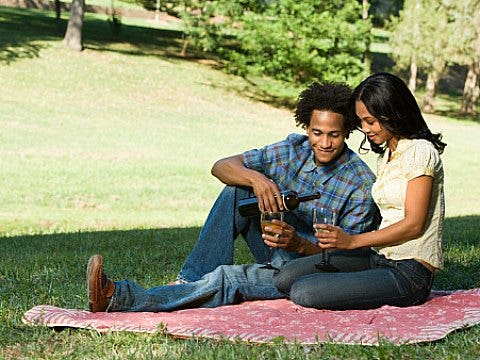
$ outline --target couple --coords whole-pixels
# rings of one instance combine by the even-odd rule
[[[444,219],[443,168],[439,155],[445,146],[439,134],[432,134],[424,120],[414,97],[402,80],[388,73],[378,73],[367,78],[352,91],[345,85],[314,83],[301,93],[295,111],[295,123],[306,130],[306,135],[292,134],[283,141],[217,161],[211,173],[227,185],[212,208],[195,247],[183,266],[175,283],[146,290],[131,280],[112,282],[103,271],[103,259],[99,254],[90,257],[87,272],[90,311],[168,311],[196,307],[213,307],[258,299],[274,299],[288,297],[297,304],[320,309],[369,309],[384,305],[409,306],[423,303],[428,298],[436,269],[443,268],[442,229]],[[238,200],[255,194],[261,211],[283,210],[280,192],[293,189],[299,193],[320,192],[320,199],[303,203],[294,211],[287,213],[278,236],[261,234],[258,218],[244,218],[237,212]],[[368,167],[343,141],[357,127],[364,133],[373,151],[379,154],[377,179]],[[233,265],[233,242],[241,233],[256,260],[257,264]],[[337,225],[316,225],[320,231],[312,232],[312,211],[314,207],[334,208],[338,213]],[[323,271],[314,266],[320,262],[322,249],[328,250],[328,261],[338,272]],[[274,248],[272,262],[280,271],[265,269],[262,264],[268,260],[269,247]]]

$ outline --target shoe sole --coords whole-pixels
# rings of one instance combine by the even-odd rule
[[[98,273],[99,269],[101,270],[103,266],[103,259],[101,255],[95,255],[89,258],[87,269],[87,282],[88,292],[89,308],[91,312],[95,312],[100,311],[99,307],[94,306],[94,304],[98,304],[99,297],[98,290],[102,291],[101,284],[97,284],[98,279],[101,278]]]

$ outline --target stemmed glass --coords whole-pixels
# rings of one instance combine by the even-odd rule
[[[261,213],[261,225],[262,233],[275,236],[279,238],[280,234],[273,232],[268,233],[266,230],[266,227],[269,227],[273,229],[282,229],[281,225],[272,221],[277,220],[283,222],[283,218],[284,212],[271,212],[265,211]],[[269,248],[269,259],[265,265],[260,268],[270,269],[277,270],[279,269],[273,266],[272,265],[272,248]]]
[[[316,229],[315,225],[320,224],[326,224],[335,225],[336,221],[336,214],[335,210],[321,207],[322,208],[313,208],[313,226],[314,232],[321,231],[327,231],[325,230]],[[325,249],[322,248],[322,256],[321,261],[317,264],[315,264],[315,267],[320,270],[327,272],[338,272],[338,270],[335,266],[331,265],[327,259]]]

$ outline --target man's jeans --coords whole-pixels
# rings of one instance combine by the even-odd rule
[[[404,307],[424,303],[429,296],[434,276],[432,272],[419,262],[413,259],[396,261],[387,259],[370,249],[362,249],[351,251],[335,251],[328,254],[330,264],[336,267],[340,272],[322,272],[314,266],[321,261],[321,255],[315,255],[288,262],[274,277],[274,282],[278,289],[286,295],[289,294],[292,301],[299,305],[321,309],[343,310],[348,309],[368,309],[388,305]]]
[[[234,241],[240,234],[244,238],[256,262],[262,264],[268,261],[270,250],[263,242],[260,225],[259,218],[244,218],[238,212],[238,204],[239,200],[253,195],[248,188],[230,186],[226,186],[221,193],[214,204],[200,233],[197,243],[182,267],[177,279],[189,282],[197,281],[204,275],[213,271],[219,266],[233,264],[234,248]],[[296,228],[301,237],[314,239],[311,227],[301,222],[291,213],[286,213],[285,221]],[[278,268],[286,261],[298,258],[298,254],[275,249],[272,253],[272,264]]]
[[[221,266],[198,281],[184,284],[161,286],[146,290],[134,282],[129,280],[120,281],[115,283],[115,290],[108,307],[107,311],[153,312],[170,311],[181,309],[199,307],[215,307],[229,304],[233,304],[248,300],[269,299],[276,299],[285,297],[285,295],[279,292],[272,283],[273,270],[262,268],[261,264],[250,264],[248,265],[229,265]]]

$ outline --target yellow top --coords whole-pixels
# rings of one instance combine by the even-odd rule
[[[382,218],[380,229],[404,219],[407,181],[423,175],[431,176],[433,180],[432,194],[423,234],[419,237],[397,245],[380,247],[374,249],[387,258],[392,260],[415,259],[422,260],[436,268],[443,268],[444,261],[442,249],[442,235],[445,209],[443,187],[444,176],[442,162],[438,153],[431,142],[421,139],[401,139],[396,149],[391,155],[388,148],[378,159],[377,179],[372,188],[372,195],[381,212]]]

